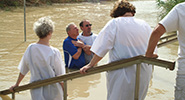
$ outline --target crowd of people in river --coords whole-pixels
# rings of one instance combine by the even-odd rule
[[[185,36],[185,15],[184,11],[185,7],[185,2],[179,4],[174,7],[164,19],[162,19],[153,31],[149,25],[145,21],[134,17],[136,10],[135,6],[127,1],[119,0],[114,5],[111,11],[110,15],[112,18],[103,28],[98,35],[91,32],[92,25],[89,20],[82,20],[79,24],[79,26],[82,31],[79,35],[79,30],[77,26],[73,23],[69,23],[66,27],[66,32],[68,36],[63,42],[63,46],[64,58],[65,64],[64,64],[61,56],[61,52],[56,48],[51,46],[49,43],[50,40],[54,31],[54,24],[52,20],[48,17],[43,17],[39,19],[34,24],[33,28],[35,32],[39,39],[37,43],[33,43],[28,46],[22,58],[18,67],[20,71],[17,81],[10,89],[11,92],[14,92],[14,88],[19,86],[20,83],[29,70],[31,74],[30,82],[33,82],[50,78],[65,74],[67,70],[68,71],[79,70],[81,74],[86,74],[88,69],[93,68],[109,51],[109,63],[122,59],[125,59],[140,55],[145,55],[146,57],[157,58],[158,56],[155,52],[157,43],[162,35],[166,32],[177,31],[180,48],[179,47],[178,67],[175,90],[175,100],[185,100],[185,66],[184,68],[185,60],[185,40],[183,39]],[[116,70],[111,71],[107,71],[107,100],[134,100],[135,80],[136,64],[128,67]],[[63,100],[63,82],[57,83],[30,90],[31,94],[31,98],[34,100]],[[139,100],[144,100],[147,94],[149,83],[151,79],[152,73],[152,66],[147,64],[142,63],[141,66],[139,97]]]

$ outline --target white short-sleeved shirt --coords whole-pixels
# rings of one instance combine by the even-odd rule
[[[102,57],[110,50],[109,54],[109,58],[110,62],[118,60],[125,58],[125,59],[128,58],[140,55],[144,55],[146,50],[150,34],[151,34],[151,29],[149,25],[147,23],[142,20],[136,19],[133,17],[118,17],[120,18],[113,19],[108,22],[105,27],[101,30],[92,47],[91,46],[91,50],[99,56]]]
[[[113,19],[108,22],[100,32],[98,35],[91,48],[91,51],[95,53],[97,55],[101,57],[105,56],[106,53],[109,52],[109,62],[117,61],[118,60],[125,59],[140,55],[144,55],[147,49],[148,41],[152,31],[150,27],[145,21],[137,19],[133,17],[119,17]],[[125,68],[117,70],[112,71],[108,71],[107,78],[107,88],[108,92],[107,100],[134,100],[135,80],[136,65],[132,65],[132,66]],[[140,78],[140,83],[139,100],[144,100],[145,97],[147,92],[152,73],[152,67],[147,64],[142,64]]]
[[[30,82],[39,81],[37,80],[42,80],[65,74],[65,67],[59,50],[53,47],[40,44],[32,43],[34,44],[30,44],[24,54],[18,68],[19,68],[21,73],[24,75],[26,75],[29,70],[31,74],[31,77]],[[63,100],[63,91],[61,85],[58,83],[54,84],[49,85],[34,89],[31,89],[31,95],[33,100]]]
[[[168,15],[163,18],[164,19],[159,22],[159,23],[163,25],[165,28],[167,33],[168,32],[177,31],[178,39],[179,43],[180,47],[179,45],[178,58],[178,67],[179,65],[177,73],[180,74],[184,74],[185,72],[185,66],[184,68],[185,62],[185,2],[178,4],[168,13]]]
[[[77,38],[78,38],[83,41],[86,45],[88,45],[92,46],[92,45],[95,40],[97,36],[97,34],[91,33],[91,35],[89,36],[83,36],[82,33],[80,33]],[[86,62],[86,64],[90,62],[93,56],[93,54],[90,55],[84,54]]]

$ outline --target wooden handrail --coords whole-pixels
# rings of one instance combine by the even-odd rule
[[[167,39],[174,37],[178,36],[177,35],[177,33],[173,33],[175,34],[168,35],[160,38],[160,40]]]
[[[157,45],[158,48],[168,44],[174,42],[175,42],[179,39],[176,37],[171,39],[170,39],[160,43]]]
[[[160,38],[160,41],[162,41],[158,43],[157,46],[158,48],[171,43],[174,42],[178,41],[177,34],[176,33],[171,35],[170,35]],[[163,41],[164,40],[166,41]]]
[[[125,59],[117,61],[107,64],[95,67],[88,70],[87,74],[83,75],[82,73],[81,75],[79,71],[70,72],[64,75],[59,76],[44,80],[38,81],[24,85],[14,88],[14,91],[17,92],[26,90],[36,88],[47,85],[63,81],[70,80],[76,78],[82,77],[84,76],[93,74],[98,73],[105,71],[115,70],[118,69],[127,67],[134,64],[146,63],[160,66],[166,68],[171,69],[169,70],[174,70],[175,64],[175,62],[171,62],[163,60],[151,58],[149,58],[142,56],[137,56],[132,58],[126,59]],[[0,95],[5,95],[10,94],[12,93],[8,90],[10,89],[5,89],[7,90],[0,91]],[[112,67],[113,66],[115,67]]]

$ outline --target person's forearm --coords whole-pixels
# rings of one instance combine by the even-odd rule
[[[100,57],[97,55],[95,53],[92,59],[89,64],[89,66],[93,67],[94,66],[104,57]]]
[[[24,75],[20,73],[19,72],[18,80],[17,78],[16,86],[19,86],[20,82],[21,82],[25,75]]]
[[[74,46],[79,47],[81,48],[85,46],[85,44],[83,43],[84,42],[79,40],[77,41],[72,40],[72,44],[73,42]]]
[[[91,55],[92,52],[90,50],[91,46],[89,45],[84,45],[84,47],[82,48],[87,55]]]
[[[85,51],[84,51],[87,55],[91,55],[91,51],[89,50],[90,51],[87,50]]]
[[[64,83],[62,81],[60,84],[64,92]]]
[[[80,56],[82,52],[82,48],[78,48],[76,53],[72,56],[74,59],[78,59]]]
[[[167,31],[165,29],[160,23],[153,31],[150,38],[148,46],[146,53],[146,56],[152,56],[153,52],[154,52],[155,48],[157,45],[158,41],[159,41],[161,36]]]
[[[19,74],[16,84],[12,86],[9,88],[10,92],[15,92],[14,89],[14,88],[19,86],[20,83],[24,77],[24,75],[20,73]]]
[[[103,57],[100,57],[97,55],[95,53],[92,59],[89,64],[88,64],[80,69],[80,73],[82,74],[86,74],[87,72],[86,71],[91,68],[95,66]]]

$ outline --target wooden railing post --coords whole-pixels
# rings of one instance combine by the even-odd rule
[[[24,0],[24,40],[26,43],[26,0]]]
[[[65,80],[64,83],[64,92],[63,90],[64,94],[64,100],[67,100],[67,80]]]
[[[12,93],[12,100],[15,100],[15,93]]]
[[[137,64],[136,69],[136,77],[135,81],[136,79],[135,84],[135,98],[134,96],[135,99],[133,100],[139,100],[139,93],[140,79],[140,73],[141,63],[139,64]]]

